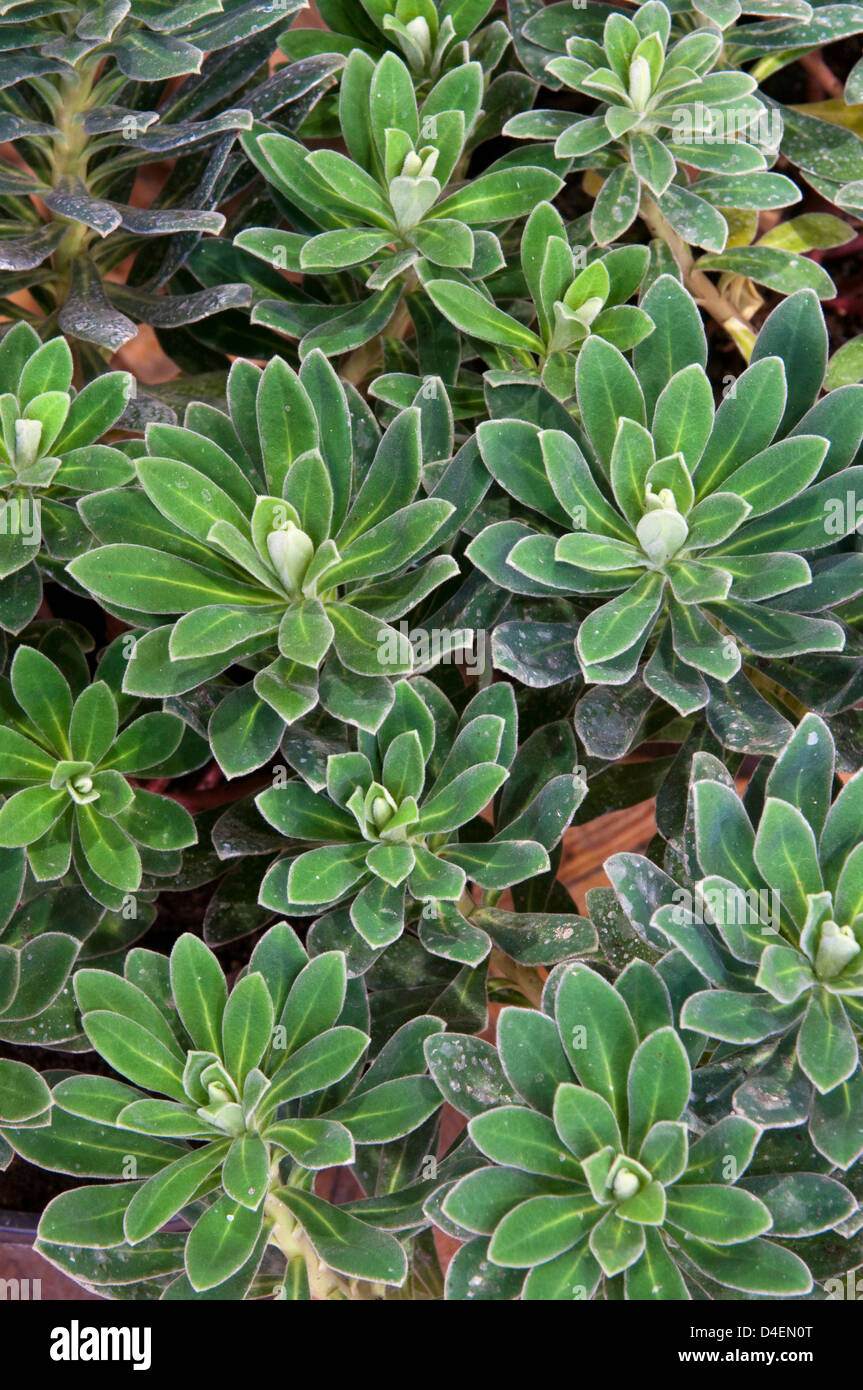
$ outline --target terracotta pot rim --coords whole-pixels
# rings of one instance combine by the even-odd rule
[[[40,1217],[40,1213],[26,1213],[0,1208],[0,1243],[32,1244],[35,1239]]]

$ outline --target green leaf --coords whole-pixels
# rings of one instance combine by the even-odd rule
[[[543,353],[543,343],[536,335],[498,307],[483,294],[469,286],[450,280],[430,280],[425,283],[425,289],[434,304],[446,318],[462,331],[481,340],[516,350]]]
[[[699,1239],[710,1241],[714,1245],[734,1245],[752,1239],[770,1228],[773,1219],[764,1204],[748,1192],[725,1185],[705,1185],[688,1183],[672,1187],[667,1194],[667,1220],[669,1224]]]
[[[74,1175],[113,1179],[125,1178],[129,1171],[130,1160],[134,1160],[138,1177],[146,1177],[172,1162],[178,1153],[177,1144],[115,1128],[104,1122],[97,1122],[68,1113],[55,1104],[52,1110],[50,1124],[46,1126],[4,1131],[18,1154],[43,1168]],[[161,1218],[154,1230],[163,1223]]]
[[[671,184],[657,201],[660,211],[680,237],[689,244],[703,248],[709,252],[722,252],[728,236],[728,227],[724,217],[709,203],[684,187],[676,184]]]
[[[217,1287],[245,1264],[258,1240],[263,1220],[262,1210],[253,1211],[231,1199],[227,1194],[222,1194],[194,1225],[186,1243],[185,1262],[187,1275],[193,1288],[199,1292]]]
[[[412,1133],[440,1107],[441,1097],[433,1081],[428,1077],[417,1076],[392,1079],[351,1098],[329,1112],[332,1118],[345,1125],[359,1144],[388,1143]]]
[[[812,1286],[812,1279],[804,1262],[791,1251],[770,1241],[759,1238],[738,1245],[720,1246],[688,1237],[683,1247],[687,1256],[696,1267],[717,1283],[744,1292],[776,1297],[791,1297],[808,1293]]]
[[[48,786],[37,786],[23,789],[10,797],[0,809],[0,846],[8,848],[31,844],[41,839],[68,809],[69,799],[65,789],[52,792]]]
[[[266,592],[249,584],[227,579],[220,574],[181,558],[132,544],[117,544],[101,547],[80,556],[67,567],[75,579],[100,599],[142,612],[167,613],[183,613],[210,603],[256,604],[267,601]]]
[[[634,348],[633,360],[649,411],[652,411],[661,391],[676,373],[693,364],[707,366],[707,344],[701,316],[693,300],[677,278],[669,274],[662,274],[652,284],[641,301],[641,307],[655,325],[653,333]]]
[[[451,831],[477,816],[486,806],[507,777],[507,770],[496,764],[481,764],[460,774],[438,792],[434,791],[422,805],[417,823],[418,828],[426,835]]]
[[[540,1196],[529,1198],[504,1217],[496,1229],[489,1250],[489,1258],[506,1267],[522,1267],[543,1263],[568,1250],[586,1235],[592,1219],[599,1208],[589,1193],[576,1196]]]
[[[253,972],[241,979],[231,992],[222,1017],[222,1047],[226,1068],[240,1088],[248,1073],[259,1064],[270,1041],[274,1021],[272,1000],[263,977]]]
[[[258,1209],[266,1197],[269,1178],[269,1158],[267,1146],[259,1134],[249,1131],[235,1139],[225,1159],[222,1174],[222,1181],[226,1194],[241,1206],[253,1211]]]
[[[678,1121],[689,1101],[691,1081],[689,1059],[677,1033],[671,1026],[654,1031],[640,1043],[633,1057],[627,1083],[629,1111],[629,1153],[638,1152],[650,1129],[659,1121]]]
[[[621,1134],[615,1114],[608,1102],[597,1092],[565,1083],[559,1086],[554,1097],[554,1122],[558,1133],[575,1156],[580,1159],[586,1158],[609,1145],[618,1151],[622,1149]]]
[[[807,257],[764,246],[731,247],[721,254],[712,254],[699,258],[697,264],[700,269],[725,271],[748,277],[782,294],[790,295],[801,290],[813,291],[820,299],[830,299],[836,296],[836,286],[827,272],[814,261]],[[706,240],[696,244],[707,245]]]
[[[272,1078],[273,1085],[266,1096],[263,1110],[268,1114],[287,1101],[322,1090],[338,1082],[353,1068],[368,1046],[369,1040],[367,1035],[355,1028],[342,1025],[313,1039],[300,1048],[281,1065]]]
[[[631,225],[638,213],[640,200],[640,188],[638,176],[629,164],[621,164],[606,178],[595,201],[591,215],[591,231],[594,239],[601,247],[619,239]]]
[[[688,1290],[681,1274],[668,1251],[659,1232],[649,1227],[645,1229],[645,1249],[640,1259],[625,1271],[625,1291],[627,1299],[643,1301],[654,1300],[684,1301],[689,1298]]]
[[[168,520],[199,541],[206,542],[212,527],[220,521],[238,528],[244,535],[248,535],[248,524],[245,514],[229,494],[208,474],[175,459],[146,457],[138,460],[137,471],[141,484],[152,502]]]
[[[285,837],[318,841],[340,843],[357,837],[358,831],[354,817],[336,805],[325,795],[314,792],[303,782],[294,782],[285,788],[271,788],[259,794],[255,803],[264,818]]]
[[[131,981],[105,970],[83,968],[77,971],[74,978],[75,996],[82,1015],[95,1010],[107,1010],[135,1022],[158,1038],[179,1061],[185,1060],[172,1030],[163,1013],[144,991]]]
[[[462,1114],[474,1116],[501,1104],[507,1104],[517,1099],[502,1070],[497,1052],[492,1045],[481,1039],[462,1034],[445,1033],[432,1036],[425,1043],[425,1054],[431,1074],[445,1100]]]
[[[641,1257],[645,1244],[645,1229],[643,1225],[621,1219],[615,1210],[610,1210],[593,1229],[590,1236],[590,1249],[606,1274],[613,1276],[626,1270]]]
[[[665,192],[675,175],[678,159],[682,160],[683,156],[676,150],[673,156],[669,150],[658,138],[646,133],[636,133],[630,137],[629,144],[632,167],[641,182],[647,185],[655,196],[659,197]]]
[[[858,1064],[858,1049],[854,1033],[840,999],[825,989],[814,989],[809,996],[809,1001],[797,1040],[797,1058],[801,1068],[821,1094],[829,1092],[852,1076]]]
[[[181,1020],[195,1048],[222,1056],[222,1017],[227,999],[227,988],[222,970],[215,956],[200,939],[189,933],[184,933],[174,945],[170,956],[171,991]]]
[[[578,632],[577,649],[584,667],[608,661],[633,647],[650,631],[663,599],[664,579],[660,573],[650,572],[640,579],[625,592],[602,606],[583,622]]]
[[[62,1193],[50,1202],[43,1213],[39,1227],[39,1239],[58,1244],[70,1244],[86,1249],[104,1249],[123,1244],[124,1238],[124,1215],[131,1199],[140,1188],[140,1183],[123,1182],[89,1187],[81,1187]]]
[[[798,1019],[801,1009],[799,1002],[788,1005],[779,1004],[768,995],[741,993],[724,990],[714,990],[693,994],[687,999],[681,1012],[680,1021],[682,1026],[728,1042],[743,1044],[758,1042],[772,1035],[782,1033]]]
[[[457,1225],[475,1233],[491,1235],[501,1219],[521,1202],[542,1192],[544,1184],[538,1177],[509,1168],[483,1167],[469,1174],[456,1183],[448,1192],[443,1203],[443,1214]]]
[[[372,258],[392,241],[393,234],[386,231],[377,232],[359,228],[324,232],[303,243],[300,255],[300,262],[303,269],[309,272],[322,272],[359,265]]]
[[[626,1118],[628,1072],[638,1041],[632,1020],[625,1002],[609,983],[586,966],[574,965],[568,969],[560,984],[555,1001],[555,1011],[562,1044],[580,1082],[603,1097],[621,1122]]]
[[[407,1259],[399,1242],[387,1232],[378,1230],[310,1193],[294,1188],[279,1188],[275,1195],[301,1224],[310,1242],[321,1260],[333,1270],[350,1277],[393,1286],[401,1286],[407,1274]]]
[[[526,166],[510,169],[503,169],[475,177],[469,183],[436,205],[433,214],[435,218],[454,218],[470,226],[483,227],[513,220],[526,215],[534,209],[538,203],[554,198],[561,189],[563,182],[558,175],[542,168]]]
[[[626,360],[618,350],[598,337],[590,337],[579,355],[576,372],[576,392],[584,425],[603,467],[608,471],[620,419],[624,417],[643,425],[645,421],[645,405],[638,379]]]
[[[118,711],[115,699],[106,683],[102,681],[97,681],[83,690],[76,700],[72,711],[69,726],[69,740],[72,759],[85,760],[98,764],[109,751],[116,737],[118,722]]]
[[[468,1128],[471,1138],[481,1152],[494,1161],[527,1172],[583,1183],[581,1166],[563,1147],[551,1119],[522,1107],[511,1105],[500,1105],[470,1119]]]
[[[285,1006],[278,1021],[284,1032],[277,1040],[288,1056],[335,1025],[344,1007],[347,980],[345,959],[338,951],[328,951],[305,964],[291,984]]]
[[[54,664],[41,652],[26,646],[19,646],[10,667],[10,677],[13,693],[24,712],[59,756],[69,756],[68,728],[72,713],[72,696],[66,679]],[[72,757],[85,757],[85,754],[73,754]]]
[[[787,802],[768,796],[759,825],[754,848],[755,862],[769,886],[779,892],[783,908],[802,929],[808,910],[807,897],[823,889],[818,859],[818,850],[812,830],[801,812]]]
[[[295,1162],[308,1169],[314,1170],[353,1162],[355,1155],[354,1143],[350,1131],[336,1121],[306,1118],[294,1120],[282,1120],[268,1127],[265,1134],[267,1142],[285,1148]]]
[[[826,370],[828,347],[826,327],[816,294],[812,290],[802,289],[790,295],[768,316],[757,338],[752,355],[753,364],[771,356],[779,357],[783,361],[788,389],[787,402],[778,432],[783,436],[797,423],[816,399]]]
[[[134,380],[127,372],[111,372],[102,375],[90,382],[74,397],[63,428],[53,447],[56,454],[64,454],[94,442],[107,432],[120,416],[131,396]]]
[[[298,904],[322,904],[337,901],[366,875],[365,858],[369,848],[366,844],[350,845],[341,844],[309,851],[301,855],[292,862],[287,882],[288,901]]]
[[[213,753],[228,779],[248,773],[268,762],[276,753],[284,732],[285,720],[260,693],[258,684],[265,695],[269,692],[266,684],[261,682],[237,688],[229,692],[214,711],[208,726],[208,734]]]
[[[0,1123],[11,1126],[33,1120],[49,1111],[52,1103],[51,1092],[42,1077],[34,1070],[22,1062],[0,1059]]]
[[[187,1100],[183,1082],[183,1061],[156,1036],[134,1020],[103,1010],[95,1010],[83,1015],[84,1030],[96,1049],[118,1073],[144,1088],[162,1093],[181,1103]]]
[[[56,759],[38,745],[8,726],[0,726],[0,757],[5,780],[16,782],[34,782],[49,781],[56,765]]]
[[[714,424],[713,394],[706,373],[698,362],[678,371],[663,389],[657,401],[652,428],[657,454],[661,458],[678,453],[682,455],[687,468],[691,473],[701,458]],[[679,511],[688,512],[692,504],[691,489],[683,506],[677,497]]]

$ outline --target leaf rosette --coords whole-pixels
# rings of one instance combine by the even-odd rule
[[[860,1154],[859,1111],[863,1089],[857,1044],[863,1020],[863,850],[860,843],[863,780],[857,772],[832,799],[836,762],[834,740],[824,720],[811,713],[802,720],[761,782],[756,803],[748,807],[714,759],[699,754],[693,762],[689,823],[699,872],[689,895],[651,863],[637,856],[619,855],[608,861],[609,874],[636,927],[671,942],[710,987],[692,991],[681,1009],[680,1024],[724,1043],[727,1055],[744,1057],[747,1049],[763,1047],[758,1064],[739,1077],[734,1106],[764,1126],[808,1124],[814,1146],[838,1166],[847,1167]]]
[[[853,666],[859,645],[853,629],[822,613],[860,592],[860,557],[841,546],[857,525],[855,500],[863,475],[853,463],[863,432],[863,393],[852,387],[816,400],[826,357],[826,335],[815,295],[803,290],[776,309],[761,332],[751,363],[716,410],[705,369],[706,349],[695,306],[676,281],[662,276],[642,301],[658,328],[633,351],[634,369],[617,349],[596,337],[588,340],[577,359],[576,386],[580,423],[543,430],[525,420],[497,419],[479,425],[477,439],[486,465],[499,484],[541,519],[531,524],[515,519],[490,525],[469,545],[468,556],[490,579],[522,595],[592,596],[578,624],[575,647],[582,674],[589,683],[626,686],[638,674],[648,689],[686,716],[703,708],[733,742],[732,691],[738,712],[760,702],[741,666],[757,660],[785,662],[804,653],[840,653],[849,642]],[[805,335],[813,356],[806,366],[781,338],[793,322]]]
[[[39,1249],[50,1261],[110,1293],[131,1283],[139,1296],[187,1299],[200,1295],[235,1299],[265,1295],[296,1299],[341,1296],[353,1280],[369,1282],[368,1298],[403,1282],[407,1272],[405,1250],[368,1198],[337,1207],[315,1194],[313,1184],[320,1171],[355,1162],[357,1146],[396,1143],[432,1118],[441,1098],[425,1070],[421,1044],[442,1025],[434,1018],[413,1019],[366,1068],[368,1009],[361,981],[347,982],[343,955],[333,951],[310,960],[293,931],[280,922],[258,942],[247,969],[229,993],[218,960],[196,936],[182,935],[167,958],[140,948],[128,953],[124,974],[88,969],[77,972],[76,998],[90,1043],[121,1078],[72,1075],[54,1085],[49,1104],[28,1077],[16,1077],[17,1113],[38,1110],[37,1124],[17,1127],[4,1110],[4,1134],[17,1152],[51,1170],[112,1180],[64,1193],[47,1207],[40,1224]],[[137,1177],[127,1181],[131,1156]]]
[[[429,476],[431,496],[418,497],[425,475],[420,408],[402,411],[381,437],[374,419],[355,394],[349,396],[322,354],[315,352],[298,375],[276,358],[263,371],[244,361],[234,365],[228,387],[229,417],[207,406],[191,407],[184,427],[151,425],[147,434],[149,453],[135,461],[142,492],[108,490],[85,499],[80,510],[102,545],[71,562],[69,572],[112,610],[141,626],[152,626],[152,615],[181,615],[141,637],[129,662],[123,689],[152,697],[177,696],[239,664],[254,674],[227,694],[210,722],[211,744],[224,769],[232,776],[262,765],[276,752],[285,729],[320,704],[338,720],[376,729],[393,701],[392,677],[411,672],[415,655],[405,631],[392,625],[459,570],[453,557],[438,552],[486,490],[487,478],[471,444]],[[433,407],[449,422],[445,393],[443,387]]]
[[[387,327],[406,289],[416,288],[417,280],[443,274],[476,283],[505,264],[495,229],[526,216],[541,201],[553,197],[563,185],[558,173],[525,160],[503,159],[469,182],[462,182],[467,141],[479,118],[484,95],[483,70],[477,61],[447,71],[419,106],[409,68],[392,52],[375,64],[362,50],[354,50],[345,68],[340,89],[340,121],[348,156],[331,148],[312,151],[284,135],[257,128],[242,138],[246,153],[292,211],[292,220],[301,232],[253,228],[239,233],[235,245],[272,264],[317,278],[350,270],[372,292],[346,308],[343,301],[328,305],[311,296],[258,301],[251,319],[299,340],[301,358],[317,347],[329,356],[360,347]]]
[[[97,442],[116,424],[130,398],[134,381],[125,371],[108,373],[77,392],[72,388],[73,362],[69,346],[61,336],[42,344],[34,330],[25,323],[18,323],[7,332],[0,347],[0,627],[17,635],[33,618],[42,600],[42,575],[64,582],[64,562],[78,554],[88,543],[86,527],[76,509],[77,497],[98,487],[125,484],[134,477],[134,466],[121,449]]]
[[[498,918],[495,911],[479,911],[468,889],[469,881],[490,892],[493,903],[503,890],[549,869],[549,856],[583,796],[585,786],[573,772],[558,775],[522,806],[516,801],[485,834],[479,817],[508,779],[517,744],[517,713],[510,688],[499,684],[475,696],[458,720],[452,706],[429,681],[398,682],[393,706],[376,734],[360,733],[356,751],[334,754],[326,762],[326,789],[317,792],[300,780],[267,790],[256,798],[257,809],[272,826],[293,842],[316,841],[318,847],[278,859],[265,876],[259,900],[266,906],[285,915],[310,915],[339,906],[349,909],[350,926],[376,952],[396,942],[409,919],[429,953],[476,967],[489,955]],[[527,775],[520,763],[518,782]]]
[[[527,220],[521,244],[521,269],[532,301],[535,329],[498,307],[476,288],[455,281],[425,278],[425,290],[438,310],[474,342],[491,345],[490,362],[505,364],[485,374],[485,381],[495,386],[540,378],[550,392],[564,401],[573,396],[576,354],[592,334],[627,352],[653,331],[653,323],[641,308],[625,302],[638,290],[647,269],[649,253],[646,247],[626,246],[587,258],[584,248],[572,248],[563,219],[550,203],[540,203]]]
[[[39,883],[64,878],[73,863],[77,878],[95,900],[114,910],[122,905],[124,895],[139,889],[143,877],[142,851],[171,852],[194,844],[198,836],[191,816],[178,802],[132,785],[129,780],[167,761],[179,746],[186,727],[176,715],[159,712],[145,714],[120,729],[117,701],[105,680],[87,685],[75,699],[64,675],[49,658],[33,647],[18,647],[2,690],[4,724],[0,732],[0,784],[7,797],[0,811],[0,846],[5,849],[26,848],[29,871]]]
[[[346,4],[343,0],[324,0],[318,11],[329,27],[325,32],[296,25],[280,36],[279,47],[291,60],[335,51],[348,57],[357,48],[377,59],[392,50],[408,65],[417,87],[437,80],[445,70],[467,63],[473,49],[481,57],[487,70],[495,67],[510,40],[506,27],[500,20],[488,19],[494,0],[361,0],[359,5]]]
[[[445,1036],[426,1043],[430,1069],[445,1098],[469,1116],[468,1133],[489,1164],[443,1187],[429,1209],[446,1231],[466,1241],[447,1273],[448,1297],[541,1300],[608,1298],[671,1300],[723,1296],[722,1289],[776,1297],[803,1296],[812,1285],[808,1268],[795,1252],[766,1237],[774,1225],[773,1196],[749,1190],[746,1174],[761,1133],[754,1122],[731,1114],[692,1139],[687,1115],[693,1073],[685,1039],[674,1027],[670,998],[661,976],[640,960],[623,971],[614,987],[586,965],[559,966],[545,987],[542,1011],[507,1007],[500,1015],[497,1052],[476,1039]],[[854,1208],[852,1193],[830,1178],[798,1173],[784,1179],[802,1195],[813,1183],[836,1202],[835,1218]],[[486,1085],[473,1087],[468,1078],[483,1057]]]

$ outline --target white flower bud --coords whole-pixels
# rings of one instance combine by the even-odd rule
[[[629,96],[636,110],[643,111],[647,105],[651,95],[652,87],[652,76],[649,64],[643,56],[638,56],[632,60],[629,71]]]
[[[636,535],[641,548],[653,564],[660,567],[678,553],[688,537],[688,527],[685,520],[676,509],[660,507],[646,512],[636,527]]]
[[[860,952],[861,948],[851,928],[847,926],[839,927],[837,923],[829,919],[822,924],[820,939],[815,960],[815,972],[821,980],[834,980]]]
[[[381,831],[391,819],[394,813],[395,808],[387,798],[382,796],[378,796],[373,799],[371,810],[372,819],[376,828]]]
[[[574,313],[575,318],[586,327],[589,327],[597,316],[603,309],[605,301],[599,296],[592,296],[585,300],[584,302]]]
[[[267,549],[273,565],[282,583],[291,595],[299,595],[305,575],[314,554],[314,545],[310,537],[296,526],[292,521],[288,520],[282,529],[271,532],[267,537]]]
[[[432,47],[432,36],[428,21],[423,16],[418,16],[407,23],[405,27],[411,38],[426,58],[431,57]]]
[[[620,1169],[613,1180],[613,1193],[618,1200],[623,1201],[639,1192],[640,1185],[639,1180],[635,1173],[625,1169]]]
[[[70,796],[78,804],[86,804],[98,800],[99,792],[93,789],[93,779],[87,774],[80,774],[69,779],[66,785]]]
[[[403,177],[413,178],[418,176],[421,171],[423,162],[419,155],[414,151],[410,151],[405,158],[401,172]]]
[[[37,459],[42,436],[43,425],[39,420],[16,419],[15,424],[15,464],[19,471],[29,468]]]

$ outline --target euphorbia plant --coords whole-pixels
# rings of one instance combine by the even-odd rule
[[[646,247],[622,246],[588,262],[584,250],[572,249],[564,222],[552,204],[540,203],[527,220],[521,244],[521,266],[536,316],[535,330],[491,303],[478,289],[450,280],[426,279],[424,288],[440,312],[472,340],[504,350],[490,355],[492,364],[502,357],[506,367],[486,374],[486,380],[494,384],[539,376],[545,386],[563,401],[573,396],[575,357],[589,336],[596,335],[625,352],[651,333],[654,324],[643,310],[625,302],[638,290],[647,268],[649,254]]]
[[[432,1072],[446,1098],[470,1115],[468,1134],[489,1164],[447,1186],[440,1205],[445,1229],[454,1227],[469,1238],[448,1272],[450,1295],[547,1300],[600,1297],[657,1300],[703,1297],[703,1283],[774,1297],[808,1293],[811,1275],[798,1255],[766,1238],[775,1220],[769,1203],[746,1189],[745,1173],[759,1139],[758,1125],[731,1115],[691,1140],[686,1115],[691,1089],[691,1066],[684,1040],[675,1028],[666,984],[644,962],[633,962],[613,986],[587,966],[560,966],[547,983],[541,1012],[507,1007],[499,1020],[498,1054],[487,1068],[499,1082],[499,1094],[477,1107],[471,1088],[462,1102],[458,1065],[444,1039],[426,1044]],[[854,1209],[854,1197],[835,1180],[814,1178],[835,1218]],[[795,1189],[814,1197],[808,1174],[786,1177],[777,1212],[782,1225]],[[473,1040],[464,1038],[460,1044],[469,1057]]]
[[[74,505],[78,496],[97,487],[126,484],[135,476],[132,464],[121,450],[98,442],[117,423],[132,393],[133,379],[127,372],[108,373],[77,392],[72,388],[73,360],[68,343],[60,336],[42,344],[30,325],[18,323],[7,332],[0,346],[0,628],[17,634],[33,619],[42,600],[42,573],[63,580],[63,562],[76,556],[86,543],[86,528]]]
[[[299,339],[301,356],[318,347],[330,356],[361,346],[388,326],[405,290],[413,288],[424,265],[460,272],[479,282],[504,264],[496,229],[526,215],[540,201],[554,196],[563,184],[557,172],[522,161],[505,161],[464,185],[461,164],[467,140],[479,117],[483,98],[482,65],[470,62],[448,71],[418,105],[409,69],[392,53],[375,64],[357,49],[350,57],[341,86],[340,123],[350,158],[335,149],[309,152],[298,142],[274,133],[252,131],[243,143],[247,153],[288,204],[300,233],[253,228],[238,235],[236,245],[282,268],[324,275],[350,270],[373,292],[346,306],[339,296],[331,307],[312,297],[259,301],[252,320]]]
[[[3,1129],[16,1151],[50,1168],[113,1181],[64,1193],[47,1208],[40,1227],[39,1250],[50,1260],[101,1286],[137,1284],[143,1295],[185,1299],[216,1288],[225,1298],[241,1298],[252,1289],[284,1299],[383,1296],[387,1287],[401,1285],[407,1273],[406,1251],[381,1221],[363,1219],[364,1201],[352,1203],[357,1214],[333,1206],[312,1191],[318,1172],[354,1161],[356,1145],[393,1143],[416,1129],[440,1108],[439,1094],[423,1071],[422,1041],[441,1026],[436,1019],[418,1019],[396,1035],[376,1064],[364,1069],[367,1012],[362,986],[346,980],[343,956],[334,951],[310,961],[295,934],[282,922],[259,940],[246,972],[229,993],[218,961],[196,937],[180,936],[169,959],[141,949],[129,953],[124,976],[86,969],[76,975],[76,995],[90,1043],[125,1081],[80,1075],[59,1080],[35,1127]],[[163,1233],[162,1228],[178,1214],[186,1217],[187,1229]]]
[[[633,855],[618,855],[608,862],[609,872],[637,927],[646,921],[670,940],[712,987],[687,997],[680,1015],[681,1025],[727,1044],[726,1055],[746,1060],[735,1105],[764,1126],[808,1123],[815,1148],[845,1169],[861,1152],[859,1113],[863,1088],[858,1055],[858,1036],[863,1017],[863,895],[860,809],[863,785],[859,772],[832,798],[836,763],[835,743],[825,722],[811,713],[802,720],[769,770],[758,806],[749,812],[721,766],[699,754],[693,763],[689,828],[695,869],[690,897],[653,864]],[[759,1048],[757,1065],[749,1049]]]
[[[139,638],[123,686],[133,693],[155,697],[182,693],[236,665],[250,665],[249,681],[234,687],[214,714],[210,730],[217,756],[231,776],[258,766],[273,756],[287,725],[321,704],[336,718],[374,730],[393,702],[392,676],[411,671],[414,657],[406,634],[392,625],[459,568],[449,554],[432,554],[481,497],[485,485],[472,457],[457,458],[439,477],[432,496],[417,498],[424,471],[419,409],[407,409],[378,440],[375,423],[351,407],[343,387],[322,354],[312,354],[298,375],[276,358],[262,371],[246,361],[234,364],[228,386],[230,417],[206,407],[191,407],[185,428],[155,425],[148,430],[149,453],[135,461],[143,493],[117,490],[94,494],[82,504],[82,513],[103,545],[72,561],[68,572],[103,601],[139,622],[152,623],[152,615],[182,615]]]
[[[639,675],[648,689],[685,715],[708,706],[708,718],[730,720],[728,682],[751,702],[742,663],[843,649],[846,638],[841,624],[821,615],[822,592],[804,555],[833,547],[856,527],[856,512],[844,504],[863,479],[852,463],[863,432],[863,392],[814,402],[825,357],[823,324],[812,292],[801,291],[773,313],[758,340],[752,362],[715,411],[700,322],[679,282],[662,276],[643,299],[659,327],[635,348],[632,365],[614,346],[592,336],[579,355],[575,376],[581,428],[543,430],[524,420],[496,419],[479,425],[477,443],[494,478],[533,514],[489,526],[470,544],[469,557],[493,580],[526,595],[574,595],[584,615],[572,626],[578,662],[586,682],[624,686]],[[806,366],[782,341],[782,326],[794,323],[812,349]],[[844,553],[836,562],[847,567],[851,593],[859,592],[859,556]],[[543,683],[538,637],[538,683]]]
[[[0,784],[9,797],[0,809],[0,846],[7,849],[26,847],[29,870],[38,881],[61,879],[71,866],[88,892],[107,907],[119,907],[125,894],[139,888],[142,876],[141,845],[157,853],[181,849],[196,842],[196,831],[190,814],[176,802],[130,784],[128,777],[163,764],[177,748],[184,733],[183,721],[169,713],[147,713],[120,730],[117,703],[106,682],[91,683],[75,699],[63,674],[45,655],[30,647],[20,645],[11,664],[9,684],[2,687],[4,726],[0,732]]]
[[[548,71],[567,86],[600,103],[596,113],[573,122],[569,112],[534,111],[512,118],[507,133],[530,139],[555,137],[555,154],[609,171],[592,213],[593,236],[602,244],[616,240],[644,208],[656,207],[687,242],[718,252],[724,248],[728,230],[720,208],[786,206],[800,197],[793,183],[782,176],[764,174],[767,164],[762,150],[768,109],[754,94],[758,83],[745,72],[713,71],[722,52],[721,38],[713,28],[703,27],[671,43],[671,14],[659,0],[641,5],[631,19],[620,13],[609,14],[600,42],[574,34],[566,41],[567,56],[551,60]],[[691,167],[710,176],[689,185],[681,166]]]
[[[566,4],[542,5],[528,0],[514,14],[516,44],[528,70],[551,86],[567,86],[600,105],[574,121],[569,110],[551,109],[517,113],[505,129],[520,138],[554,139],[556,150],[586,172],[595,201],[591,216],[596,240],[613,242],[637,215],[666,244],[708,312],[720,321],[748,357],[752,336],[741,310],[751,297],[743,277],[785,294],[807,286],[829,300],[835,291],[822,266],[800,254],[823,244],[818,237],[756,243],[759,209],[788,206],[800,197],[795,181],[767,169],[780,152],[820,194],[842,210],[859,210],[863,149],[857,136],[843,129],[842,112],[785,105],[757,89],[759,81],[798,57],[816,53],[820,44],[861,31],[859,7],[842,4],[817,9],[804,5],[757,7],[762,22],[743,21],[740,5],[665,5],[652,0],[627,13],[602,4],[578,5],[574,16]],[[729,272],[717,286],[704,271]],[[692,246],[706,249],[708,254],[694,261]]]
[[[286,915],[309,915],[341,903],[350,903],[350,923],[371,948],[390,945],[403,931],[406,914],[416,919],[419,938],[430,953],[477,966],[490,952],[492,941],[482,922],[493,928],[495,917],[479,913],[467,887],[468,879],[491,893],[494,904],[502,891],[549,868],[548,852],[558,841],[585,791],[574,774],[558,776],[514,816],[511,810],[494,836],[484,838],[478,817],[507,779],[517,745],[517,715],[510,688],[498,685],[477,695],[458,721],[447,699],[428,682],[398,683],[392,708],[376,734],[359,734],[357,750],[333,755],[327,760],[325,792],[295,781],[262,793],[255,802],[265,819],[291,841],[320,841],[319,847],[278,860],[261,886],[261,903]]]
[[[314,30],[293,24],[297,0],[125,0],[109,5],[0,0],[0,179],[0,735],[0,1166],[14,1206],[27,1162],[55,1173],[37,1250],[86,1288],[122,1301],[369,1299],[822,1300],[863,1261],[860,1156],[863,905],[859,899],[863,561],[858,538],[863,402],[851,225],[813,201],[810,189],[846,213],[863,208],[862,65],[819,44],[860,31],[859,7],[776,0],[546,3],[541,0],[321,0]],[[610,833],[645,852],[612,855],[598,886],[588,856]],[[122,358],[150,388],[105,365],[135,332]]]
[[[265,117],[299,102],[298,120],[309,110],[308,92],[320,94],[334,67],[329,59],[317,59],[317,69],[285,67],[269,81],[261,71],[275,38],[268,31],[301,8],[301,0],[281,0],[276,6],[216,0],[176,7],[140,0],[130,4],[54,4],[5,4],[0,15],[0,45],[3,51],[0,100],[2,139],[14,143],[19,159],[2,161],[0,179],[5,211],[0,246],[4,296],[27,288],[33,297],[23,314],[59,327],[76,342],[76,355],[90,373],[99,369],[102,356],[135,337],[139,321],[176,332],[213,314],[251,302],[246,283],[182,279],[180,273],[203,234],[219,233],[226,219],[216,208],[237,172],[229,157],[235,135]],[[151,206],[142,207],[133,196],[134,178],[141,163],[156,163],[170,155],[176,162],[172,183]],[[111,271],[132,256],[136,260],[125,284]],[[13,302],[12,316],[21,317],[22,306]]]
[[[328,26],[326,31],[296,25],[280,36],[279,48],[292,59],[334,51],[349,56],[357,50],[376,56],[393,50],[406,62],[417,85],[436,80],[443,71],[462,63],[478,51],[486,66],[493,67],[510,39],[505,25],[488,13],[494,9],[493,0],[377,0],[360,0],[360,4],[347,4],[342,0],[324,0],[316,7]]]

